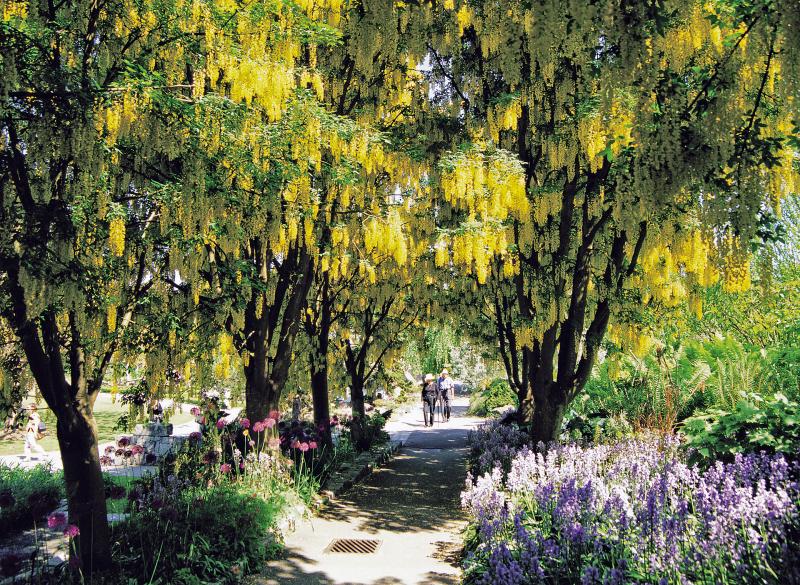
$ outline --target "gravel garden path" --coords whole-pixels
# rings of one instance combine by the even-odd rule
[[[457,584],[459,580],[460,533],[466,522],[460,508],[459,495],[464,485],[467,433],[483,420],[465,417],[467,399],[459,397],[454,402],[452,419],[447,423],[439,423],[432,428],[424,428],[421,409],[416,408],[386,425],[392,439],[402,441],[403,446],[393,460],[327,506],[315,516],[298,524],[294,532],[287,536],[284,558],[271,562],[262,575],[251,582],[260,585],[376,585]],[[335,539],[353,539],[377,541],[377,551],[364,553],[329,552],[328,548]],[[349,546],[368,546],[355,543]]]

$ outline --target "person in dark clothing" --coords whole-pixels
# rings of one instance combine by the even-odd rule
[[[422,395],[424,422],[425,420],[425,426],[433,426],[434,420],[434,412],[438,390],[436,382],[432,374],[426,374],[423,385]]]

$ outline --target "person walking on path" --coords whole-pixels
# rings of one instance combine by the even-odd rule
[[[24,459],[30,460],[32,456],[31,452],[32,450],[42,457],[46,456],[46,453],[42,446],[38,444],[38,439],[41,438],[40,427],[42,422],[38,412],[38,408],[36,404],[29,405],[29,414],[25,432]]]
[[[425,426],[433,426],[434,422],[434,412],[438,390],[433,374],[426,374],[424,380],[422,393],[423,411]]]
[[[449,377],[449,373],[447,369],[443,369],[438,382],[440,403],[442,407],[443,420],[446,422],[449,421],[450,415],[450,401],[453,396],[454,390],[454,385],[453,380]]]

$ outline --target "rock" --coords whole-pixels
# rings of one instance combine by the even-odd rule
[[[134,431],[131,444],[143,446],[145,453],[152,453],[158,457],[162,457],[171,451],[178,449],[187,438],[180,436],[173,436],[173,425],[156,422],[152,422],[144,425],[137,425]]]

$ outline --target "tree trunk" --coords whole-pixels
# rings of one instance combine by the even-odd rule
[[[91,575],[95,571],[107,568],[110,564],[110,541],[104,483],[99,459],[97,431],[94,417],[90,406],[82,401],[66,412],[60,413],[57,423],[57,435],[62,459],[67,496],[70,523],[77,525],[80,531],[79,535],[74,541],[73,553],[77,553],[84,575]]]
[[[554,382],[533,391],[533,409],[531,423],[531,437],[535,445],[540,442],[547,443],[558,440],[567,404],[566,394]]]
[[[245,400],[247,416],[250,420],[257,421],[265,419],[271,410],[275,408],[274,402],[271,398],[270,386],[266,371],[267,365],[267,358],[265,354],[259,356],[257,351],[257,355],[250,359],[249,363],[245,368]]]
[[[359,379],[357,375],[355,376],[351,376],[351,399],[352,415],[354,418],[359,417],[365,417],[365,407],[364,388],[363,381]]]
[[[332,443],[330,425],[330,406],[329,401],[328,378],[327,357],[319,356],[324,358],[324,363],[317,364],[312,368],[311,379],[311,388],[314,416],[314,421],[320,438],[324,447],[331,447]]]
[[[533,419],[534,404],[532,395],[527,384],[523,386],[516,388],[516,392],[519,406],[516,415],[517,422],[522,425],[526,425]]]

